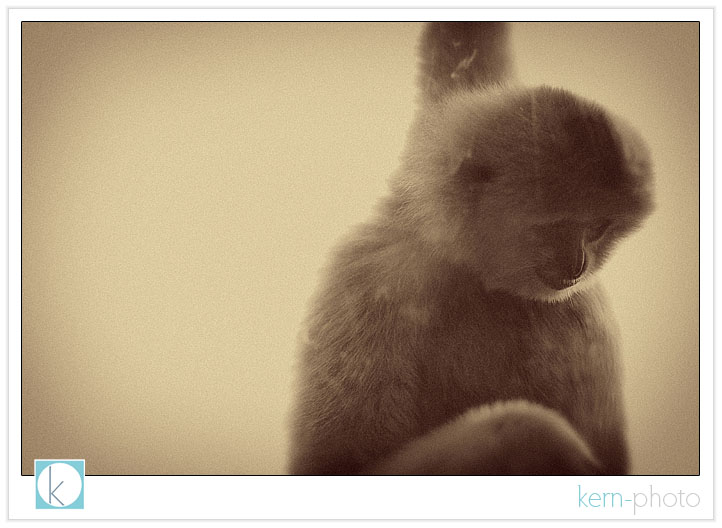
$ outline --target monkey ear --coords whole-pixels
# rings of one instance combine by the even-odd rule
[[[493,172],[491,168],[481,163],[470,156],[464,158],[455,173],[455,179],[459,182],[471,188],[476,188],[489,181],[493,176]]]

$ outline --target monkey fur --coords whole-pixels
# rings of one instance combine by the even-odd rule
[[[595,104],[557,88],[517,86],[510,81],[505,23],[435,23],[427,25],[421,40],[421,101],[401,165],[374,219],[356,229],[335,254],[308,318],[299,367],[299,393],[294,418],[290,471],[296,474],[625,474],[628,468],[616,330],[595,275],[617,241],[638,227],[652,209],[650,160],[642,140],[630,127]]]

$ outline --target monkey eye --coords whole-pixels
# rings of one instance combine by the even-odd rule
[[[600,221],[590,227],[587,232],[586,239],[587,242],[594,242],[602,238],[605,233],[611,225],[611,221]]]

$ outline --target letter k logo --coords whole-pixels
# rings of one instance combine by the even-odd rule
[[[43,460],[35,459],[36,474],[36,508],[43,509],[84,509],[84,488],[85,460]]]
[[[48,482],[49,498],[48,503],[52,505],[53,496],[59,504],[62,506],[65,504],[54,494],[63,483],[65,481],[61,481],[53,490],[52,485],[52,464],[48,468],[49,475],[48,476]]]

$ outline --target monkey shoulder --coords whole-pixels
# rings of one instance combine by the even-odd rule
[[[347,240],[339,247],[326,271],[326,278],[313,304],[310,326],[316,329],[316,338],[321,337],[319,333],[335,331],[360,336],[382,332],[382,337],[389,337],[393,333],[413,332],[416,327],[425,325],[432,318],[443,274],[422,243],[410,234],[381,223],[370,223],[357,228]]]
[[[400,396],[416,391],[416,351],[425,340],[424,329],[434,317],[432,264],[412,236],[381,222],[361,225],[337,248],[326,270],[326,276],[311,306],[302,337],[301,376],[311,391],[343,394],[345,399],[354,391],[361,397],[374,387],[394,388]]]

